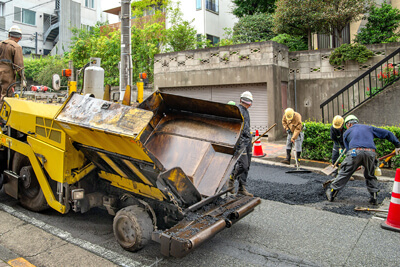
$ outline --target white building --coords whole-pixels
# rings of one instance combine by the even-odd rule
[[[8,38],[8,30],[12,25],[16,25],[20,27],[23,34],[23,39],[18,43],[22,46],[24,55],[33,54],[45,55],[50,54],[62,54],[69,49],[70,40],[72,36],[71,27],[85,27],[94,26],[97,21],[107,21],[108,14],[102,13],[101,0],[10,0],[2,0],[0,3],[0,41]]]
[[[233,28],[234,24],[239,20],[232,14],[233,4],[231,0],[173,0],[174,3],[180,2],[180,9],[183,14],[183,20],[188,21],[195,20],[191,25],[194,27],[198,34],[207,36],[207,38],[214,44],[224,37],[224,28]],[[103,11],[115,15],[120,15],[121,10],[116,0],[113,7]],[[171,25],[170,23],[167,18],[166,25],[167,30]],[[114,27],[118,27],[117,25],[113,25]]]

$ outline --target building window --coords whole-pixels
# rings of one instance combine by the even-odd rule
[[[4,10],[5,4],[4,3],[0,3],[0,16],[4,16]]]
[[[35,48],[28,47],[22,46],[22,49],[23,55],[30,55],[35,53]]]
[[[196,0],[196,10],[201,10],[202,8],[202,0]]]
[[[318,33],[317,38],[318,49],[330,48],[334,48],[339,47],[339,39],[336,37],[339,35],[337,30],[335,30],[335,35],[323,34]],[[345,28],[342,30],[341,35],[343,44],[349,44],[350,42],[350,24],[347,24]]]
[[[218,0],[206,0],[206,9],[210,11],[212,11],[218,13],[219,13]]]
[[[210,40],[211,44],[214,45],[218,43],[219,43],[220,39],[219,37],[214,36],[207,34],[206,36],[207,40]]]
[[[94,0],[85,0],[85,7],[94,8]]]
[[[27,24],[34,25],[36,25],[36,12],[34,11],[29,10],[17,7],[14,7],[14,20],[20,22]]]
[[[84,31],[92,32],[94,29],[94,27],[89,25],[81,24],[81,29],[86,30]]]

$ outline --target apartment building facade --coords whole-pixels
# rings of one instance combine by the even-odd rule
[[[339,41],[335,36],[327,34],[314,34],[312,42],[314,49],[318,49],[333,48],[338,47]],[[368,20],[360,20],[349,24],[343,29],[341,33],[343,41],[343,43],[352,43],[355,38],[356,34],[360,32],[360,31],[366,24]],[[381,6],[385,2],[392,5],[393,9],[394,8],[400,9],[400,0],[375,0],[373,1],[376,5]]]
[[[12,25],[16,25],[22,29],[23,37],[19,44],[22,46],[24,55],[37,54],[37,55],[62,54],[69,50],[70,42],[72,35],[71,27],[87,27],[94,26],[97,21],[107,21],[108,14],[102,13],[101,0],[13,0],[9,1],[3,0],[0,4],[0,41],[8,38],[8,30]]]
[[[233,4],[231,0],[184,0],[186,1],[172,0],[174,6],[179,2],[179,7],[183,15],[182,19],[186,21],[193,21],[191,25],[193,26],[199,35],[204,35],[214,44],[218,43],[224,36],[225,28],[233,28],[234,24],[239,20],[232,14]],[[103,12],[120,16],[121,7],[115,1],[116,4]],[[166,21],[166,28],[171,27],[171,23],[167,16]],[[116,28],[119,28],[120,22],[115,23],[109,26]],[[150,11],[149,15],[151,15]]]

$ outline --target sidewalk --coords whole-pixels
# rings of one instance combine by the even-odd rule
[[[73,244],[64,238],[60,238],[56,235],[37,227],[44,222],[33,223],[34,220],[26,221],[18,212],[4,205],[0,205],[0,267],[15,266],[13,267],[22,266],[30,267],[35,266],[29,262],[35,262],[37,266],[117,266],[117,265],[83,248]],[[66,236],[66,233],[59,233]]]

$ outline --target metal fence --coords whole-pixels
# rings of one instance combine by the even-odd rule
[[[370,69],[357,78],[324,102],[320,106],[322,114],[322,122],[329,122],[335,115],[340,115],[344,116],[352,112],[356,108],[376,95],[395,82],[400,78],[399,68],[400,56],[400,48],[376,64]]]

